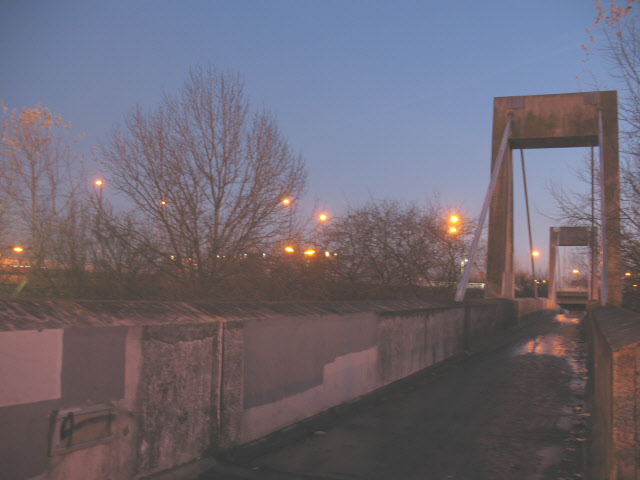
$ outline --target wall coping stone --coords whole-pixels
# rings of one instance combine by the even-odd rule
[[[613,352],[619,351],[630,345],[640,342],[640,314],[629,311],[619,307],[611,306],[601,307],[594,307],[592,314],[601,332]]]
[[[158,302],[146,301],[80,301],[58,300],[8,300],[0,302],[0,331],[53,329],[77,327],[128,326],[207,323],[222,321],[261,319],[296,316],[312,316],[341,315],[369,312],[375,313],[440,308],[452,302],[425,300],[350,302],[312,302],[216,303]]]

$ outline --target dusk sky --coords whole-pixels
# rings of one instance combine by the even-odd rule
[[[190,67],[211,64],[219,69],[241,74],[253,106],[273,112],[284,135],[306,161],[309,177],[306,203],[316,202],[334,216],[371,198],[422,202],[434,194],[440,194],[444,204],[459,205],[473,216],[479,213],[489,180],[493,97],[561,93],[617,88],[603,70],[600,55],[587,62],[581,44],[589,42],[585,31],[595,16],[595,3],[589,0],[330,1],[282,0],[263,1],[137,0],[91,1],[3,0],[0,9],[0,99],[11,109],[41,103],[73,124],[74,132],[87,132],[81,147],[86,152],[104,142],[114,124],[138,103],[146,108],[157,105],[163,92],[176,93],[186,78]],[[554,213],[545,184],[558,175],[569,186],[586,149],[525,151],[533,212]],[[534,224],[536,243],[546,254],[550,223],[538,214]],[[528,244],[525,222],[516,223],[517,258],[527,258]],[[519,153],[516,166],[516,217],[524,218]],[[88,165],[92,178],[103,175],[98,164]]]

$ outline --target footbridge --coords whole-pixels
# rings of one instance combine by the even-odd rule
[[[564,288],[555,292],[557,303],[567,309],[571,310],[576,309],[570,307],[581,307],[580,309],[584,310],[589,302],[589,291],[583,287],[564,287]]]
[[[566,471],[552,470],[566,452],[536,441],[538,435],[564,429],[571,437],[573,451],[588,452],[592,478],[639,479],[640,397],[636,379],[640,377],[640,316],[622,309],[616,91],[495,98],[491,177],[468,263],[454,301],[340,302],[285,304],[201,304],[149,302],[0,301],[0,478],[15,480],[191,480],[200,475],[176,469],[222,458],[241,445],[259,445],[272,435],[291,431],[300,423],[344,408],[417,376],[422,379],[408,390],[405,403],[389,403],[375,414],[378,424],[426,425],[442,433],[428,441],[408,441],[395,430],[383,445],[401,444],[396,465],[413,466],[400,471],[368,470],[360,477],[353,471],[321,471],[317,475],[280,472],[269,475],[279,460],[267,461],[262,472],[250,467],[239,478],[427,478],[430,471],[443,474],[436,478],[468,478],[472,472],[491,471],[484,478],[542,478],[551,471],[555,478],[571,478]],[[553,286],[549,298],[514,299],[512,150],[532,148],[557,148],[583,145],[599,147],[602,197],[598,250],[587,291]],[[570,301],[588,302],[586,324],[589,373],[570,358],[579,337],[569,341],[560,331],[580,333],[579,322],[565,316],[560,322],[558,305]],[[485,299],[473,301],[464,296],[486,217],[488,221],[488,248]],[[366,456],[355,434],[367,426],[351,422],[342,451],[350,449],[349,459],[376,466],[387,450],[372,444]],[[558,399],[575,387],[570,382],[589,379],[589,402],[564,404]],[[483,452],[469,461],[445,464],[442,452],[446,442],[461,452]],[[533,470],[523,470],[512,445],[526,445],[527,457],[540,459]],[[556,318],[546,340],[528,328],[549,326],[549,318]],[[471,373],[458,377],[453,374],[470,357]],[[571,241],[558,229],[555,243],[558,248]],[[518,353],[490,356],[510,344]],[[496,470],[481,470],[480,459],[490,459]],[[310,434],[323,439],[328,433],[320,428]],[[540,386],[552,377],[544,373],[553,372],[554,385]],[[443,372],[441,384],[427,381]],[[474,425],[472,434],[465,435],[464,424]],[[327,444],[318,443],[316,450],[331,450]],[[423,463],[412,463],[416,451]],[[224,472],[215,478],[235,478]],[[535,412],[521,408],[530,404]]]

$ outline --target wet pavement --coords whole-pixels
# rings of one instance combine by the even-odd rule
[[[444,363],[367,397],[249,447],[237,449],[197,480],[268,479],[402,479],[521,479],[525,480],[585,478],[585,453],[588,434],[589,414],[585,409],[586,355],[580,316],[567,314],[550,315],[546,318],[521,328],[498,348]]]

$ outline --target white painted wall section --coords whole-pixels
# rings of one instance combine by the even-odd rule
[[[63,329],[54,329],[41,331],[16,331],[0,332],[0,407],[61,398],[61,380],[63,349]]]

